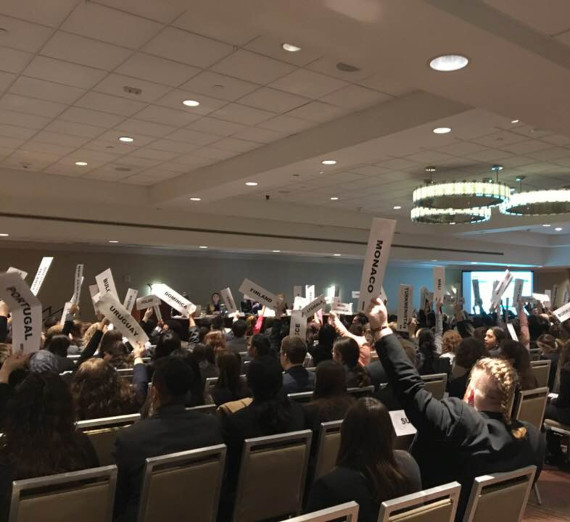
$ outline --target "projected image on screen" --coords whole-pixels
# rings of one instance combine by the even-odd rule
[[[462,281],[463,296],[465,300],[464,309],[470,313],[479,313],[479,309],[474,310],[475,303],[475,299],[472,280],[478,280],[479,284],[480,296],[483,302],[483,307],[486,312],[489,312],[491,305],[492,294],[495,282],[500,282],[504,277],[505,270],[500,271],[464,271]],[[508,299],[509,309],[516,313],[513,301],[514,283],[514,279],[523,279],[523,283],[522,296],[528,296],[532,295],[533,289],[533,271],[522,271],[510,270],[513,276],[513,280],[503,295],[502,300],[505,307]]]

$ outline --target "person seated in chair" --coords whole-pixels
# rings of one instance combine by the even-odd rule
[[[315,377],[314,373],[307,371],[303,366],[307,353],[307,348],[305,343],[301,338],[297,337],[288,336],[283,339],[281,346],[280,361],[284,370],[283,381],[283,389],[286,394],[310,391],[314,389],[315,381]]]

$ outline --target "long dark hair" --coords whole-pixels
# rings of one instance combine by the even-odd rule
[[[215,388],[229,390],[236,399],[240,398],[240,392],[243,388],[243,383],[241,379],[241,357],[237,354],[231,352],[219,354],[216,361],[219,371],[219,376],[215,386]]]
[[[349,371],[352,374],[348,380],[347,385],[350,387],[362,387],[370,385],[370,377],[366,370],[359,364],[360,350],[357,342],[352,337],[342,337],[334,343],[333,350],[334,352],[338,353],[343,364]]]
[[[342,365],[335,361],[331,360],[321,362],[316,368],[315,375],[315,387],[313,395],[313,400],[323,399],[327,399],[338,396],[347,395],[346,373]]]
[[[536,377],[532,371],[530,354],[526,347],[519,342],[512,340],[506,340],[502,342],[500,356],[504,359],[509,360],[519,376],[519,383],[521,390],[527,390],[536,388],[538,383]]]
[[[72,397],[67,385],[58,375],[49,373],[30,373],[17,388],[13,398],[9,401],[3,425],[4,432],[0,440],[0,459],[12,468],[14,479],[32,478],[82,469],[90,464],[81,441],[81,437],[75,428],[75,415]]]
[[[367,397],[358,400],[348,411],[341,428],[341,438],[337,461],[338,466],[355,469],[364,475],[370,484],[374,501],[378,504],[386,500],[392,499],[412,492],[412,485],[401,472],[396,461],[394,450],[395,434],[388,411],[384,405],[376,399]]]
[[[191,368],[193,375],[189,396],[187,396],[185,403],[186,407],[191,407],[205,404],[205,396],[204,392],[205,386],[205,379],[202,379],[198,360],[194,353],[192,353],[185,349],[181,348],[171,352],[171,357],[176,357],[181,359]]]
[[[432,374],[437,373],[434,361],[438,356],[437,352],[436,352],[435,337],[432,331],[427,328],[422,328],[418,335],[418,350],[422,356],[422,360],[420,370],[420,374]]]

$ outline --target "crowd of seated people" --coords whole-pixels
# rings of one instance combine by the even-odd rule
[[[558,396],[547,405],[546,418],[570,425],[570,324],[560,324],[552,314],[538,306],[520,306],[516,317],[510,317],[520,341],[510,340],[500,311],[468,315],[457,302],[449,317],[428,302],[405,332],[398,332],[382,301],[374,300],[365,314],[358,314],[351,323],[333,313],[310,317],[307,339],[289,336],[289,318],[283,306],[273,317],[237,318],[229,330],[222,319],[200,324],[191,316],[186,332],[177,321],[158,322],[148,309],[140,323],[151,337],[152,347],[132,346],[100,316],[92,325],[79,321],[79,309],[73,306],[62,327],[47,324],[44,345],[30,356],[10,351],[9,308],[0,301],[0,517],[7,519],[12,481],[98,466],[96,454],[88,438],[74,428],[77,421],[140,412],[141,420],[119,432],[113,456],[119,470],[114,516],[117,521],[136,520],[144,462],[149,457],[224,443],[228,449],[219,520],[229,520],[239,472],[243,445],[247,438],[311,429],[316,440],[321,422],[343,419],[337,466],[308,488],[304,509],[311,511],[355,499],[360,505],[359,521],[375,521],[382,501],[456,480],[463,485],[457,520],[461,518],[474,477],[488,473],[514,470],[532,464],[541,469],[544,461],[564,467],[566,458],[557,435],[513,419],[511,406],[519,391],[538,387],[531,365],[532,357],[552,361],[549,389]],[[395,450],[395,435],[388,412],[403,409],[418,432],[408,452]],[[448,398],[437,400],[426,389],[421,375],[447,373]],[[371,386],[375,389],[368,397],[357,399],[348,389]],[[208,415],[189,408],[206,404],[216,405],[219,415]],[[307,402],[300,402],[291,395],[301,392],[314,392]],[[119,372],[129,371],[127,379]]]

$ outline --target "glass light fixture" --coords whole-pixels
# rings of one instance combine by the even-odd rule
[[[509,215],[526,216],[537,216],[562,214],[570,212],[570,189],[560,189],[556,190],[540,190],[516,193],[511,195],[510,199],[501,205],[500,209],[502,213]]]
[[[416,207],[411,210],[411,220],[414,222],[432,224],[446,224],[450,225],[479,223],[487,221],[491,218],[491,209],[487,207],[473,208],[466,209],[462,208],[436,208]]]
[[[474,181],[461,181],[459,182],[447,182],[428,185],[417,188],[413,193],[413,201],[416,206],[438,209],[465,209],[483,207],[488,207],[498,205],[508,200],[510,196],[510,187],[506,184]]]

